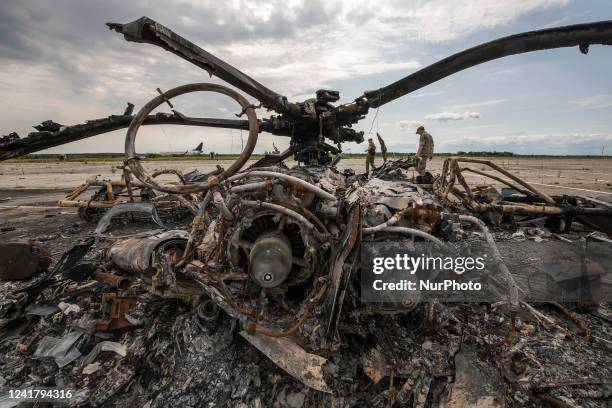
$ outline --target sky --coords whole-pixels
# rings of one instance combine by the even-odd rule
[[[367,90],[377,89],[456,52],[500,37],[529,30],[612,19],[611,0],[406,0],[372,1],[276,0],[272,1],[120,0],[94,1],[70,0],[7,0],[0,2],[0,135],[15,131],[23,137],[32,131],[31,127],[47,119],[66,125],[122,113],[128,100],[138,109],[157,94],[155,88],[167,89],[193,82],[220,82],[197,67],[156,46],[124,41],[123,36],[108,30],[106,22],[126,23],[147,15],[295,102],[312,97],[318,88],[340,90],[342,103],[350,102]],[[612,153],[612,46],[592,46],[587,56],[574,47],[513,56],[489,62],[451,76],[381,107],[377,113],[373,108],[355,129],[381,134],[391,152],[415,152],[417,145],[416,126],[423,124],[434,137],[437,152],[478,151],[509,151],[519,154],[591,154]],[[204,141],[204,150],[237,154],[248,134],[237,130],[197,128],[167,125],[142,127],[136,143],[137,152],[184,151]],[[239,111],[237,104],[225,97],[201,93],[173,99],[175,107],[185,115],[230,118]],[[125,129],[50,149],[48,153],[123,152]],[[273,142],[281,149],[288,147],[288,138],[261,133],[255,152],[271,151]],[[356,153],[365,151],[365,145],[343,144],[344,151]],[[260,118],[270,116],[268,112],[257,110]]]

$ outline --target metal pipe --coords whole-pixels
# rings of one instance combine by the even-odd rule
[[[96,271],[92,277],[92,279],[105,284],[121,289],[125,289],[129,287],[132,281],[128,278],[100,271]]]
[[[269,171],[261,171],[255,170],[237,174],[227,179],[225,182],[230,183],[244,178],[257,177],[273,177],[282,180],[313,193],[323,199],[332,201],[336,201],[336,197],[320,188],[306,181],[290,175],[282,173]]]
[[[236,194],[254,191],[264,190],[268,190],[270,188],[274,185],[274,180],[263,180],[265,181],[251,183],[232,187],[228,190],[229,193]]]
[[[612,208],[591,208],[569,207],[557,207],[541,205],[523,205],[493,204],[482,204],[471,202],[469,204],[472,209],[479,212],[492,211],[499,211],[505,213],[534,214],[560,215],[564,214],[581,215],[600,215],[604,216],[608,215],[612,215]]]
[[[223,197],[221,193],[217,186],[213,191],[213,203],[218,210],[222,213],[226,220],[231,221],[234,219],[234,216],[227,206]]]
[[[367,227],[362,229],[363,233],[369,234],[370,233],[374,233],[383,230],[388,227],[390,227],[395,224],[401,219],[403,211],[401,211],[396,213],[385,222],[382,223],[372,227]]]
[[[315,227],[310,221],[300,214],[286,207],[276,204],[265,202],[246,200],[241,201],[241,205],[256,207],[277,211],[283,214],[298,220],[298,222],[308,229],[313,231],[316,237],[321,240],[326,239]]]
[[[379,229],[375,229],[376,227],[369,228],[365,228],[361,231],[365,234],[369,234],[377,232],[390,232],[397,233],[419,237],[433,242],[442,247],[446,249],[447,247],[443,242],[436,237],[423,231],[417,229],[406,227],[392,227],[386,226]]]
[[[501,272],[507,279],[510,298],[510,303],[514,306],[518,306],[518,287],[504,261],[492,235],[484,222],[476,217],[465,215],[459,215],[458,218],[461,221],[468,222],[479,228],[484,235],[487,242],[491,249],[493,257],[498,264]]]
[[[104,209],[123,204],[140,204],[125,200],[109,201],[78,200],[75,201],[64,199],[57,202],[59,207],[93,208],[100,209]],[[178,199],[178,201],[157,201],[153,203],[156,208],[163,209],[167,209],[183,207],[189,207],[188,203]]]

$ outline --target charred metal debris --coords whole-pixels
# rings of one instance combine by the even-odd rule
[[[295,104],[153,20],[145,17],[127,24],[107,24],[127,40],[152,44],[178,55],[257,100],[261,106],[277,113],[269,119],[258,120],[254,105],[235,89],[208,83],[189,84],[162,92],[133,116],[133,104],[122,114],[69,127],[47,120],[24,140],[12,133],[0,141],[1,160],[127,127],[125,159],[120,180],[89,179],[59,202],[59,206],[78,207],[81,218],[98,223],[91,236],[64,254],[51,270],[49,253],[37,241],[2,243],[0,273],[5,280],[18,280],[0,303],[1,345],[5,351],[1,382],[19,386],[54,385],[77,389],[75,404],[102,405],[106,403],[162,406],[170,402],[190,406],[212,403],[234,406],[407,406],[572,406],[598,406],[610,400],[610,364],[601,366],[595,379],[592,365],[610,361],[609,309],[603,306],[571,310],[558,303],[535,307],[519,300],[520,287],[495,244],[536,230],[538,239],[578,240],[597,230],[602,241],[612,232],[612,205],[588,197],[548,195],[490,161],[459,157],[446,159],[441,174],[413,177],[413,159],[388,160],[369,176],[336,169],[342,142],[363,142],[363,133],[350,128],[373,109],[461,70],[499,57],[552,48],[577,46],[585,54],[590,44],[612,44],[612,22],[608,21],[529,32],[499,39],[458,53],[380,89],[366,92],[351,103],[335,106],[340,92],[320,89],[314,98]],[[360,247],[365,242],[403,241],[446,243],[461,240],[485,240],[505,273],[506,302],[498,304],[446,304],[419,301],[401,304],[361,304],[359,294]],[[207,174],[169,170],[148,174],[136,153],[135,142],[140,125],[173,124],[244,129],[250,132],[243,151],[233,165]],[[181,94],[212,91],[232,98],[240,105],[237,120],[186,117],[173,107],[173,115],[153,113],[154,109]],[[245,170],[261,131],[291,138],[287,151],[268,155]],[[158,225],[155,230],[121,234],[112,219],[133,216],[143,212]],[[463,174],[471,172],[505,185],[504,189],[468,184]],[[276,364],[260,360],[243,339]],[[283,160],[293,156],[299,165],[288,169]],[[176,176],[176,182],[160,182],[161,174]],[[96,191],[89,199],[81,197],[93,187]],[[554,369],[564,363],[569,374]],[[22,275],[14,276],[17,263]]]

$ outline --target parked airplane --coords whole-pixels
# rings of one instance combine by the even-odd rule
[[[163,156],[194,156],[203,154],[203,142],[200,142],[195,149],[191,150],[187,150],[183,152],[161,152],[160,155]]]

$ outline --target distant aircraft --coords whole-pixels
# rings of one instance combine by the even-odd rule
[[[160,155],[163,156],[195,156],[203,154],[203,142],[200,142],[195,149],[191,150],[187,150],[183,152],[161,152]]]

